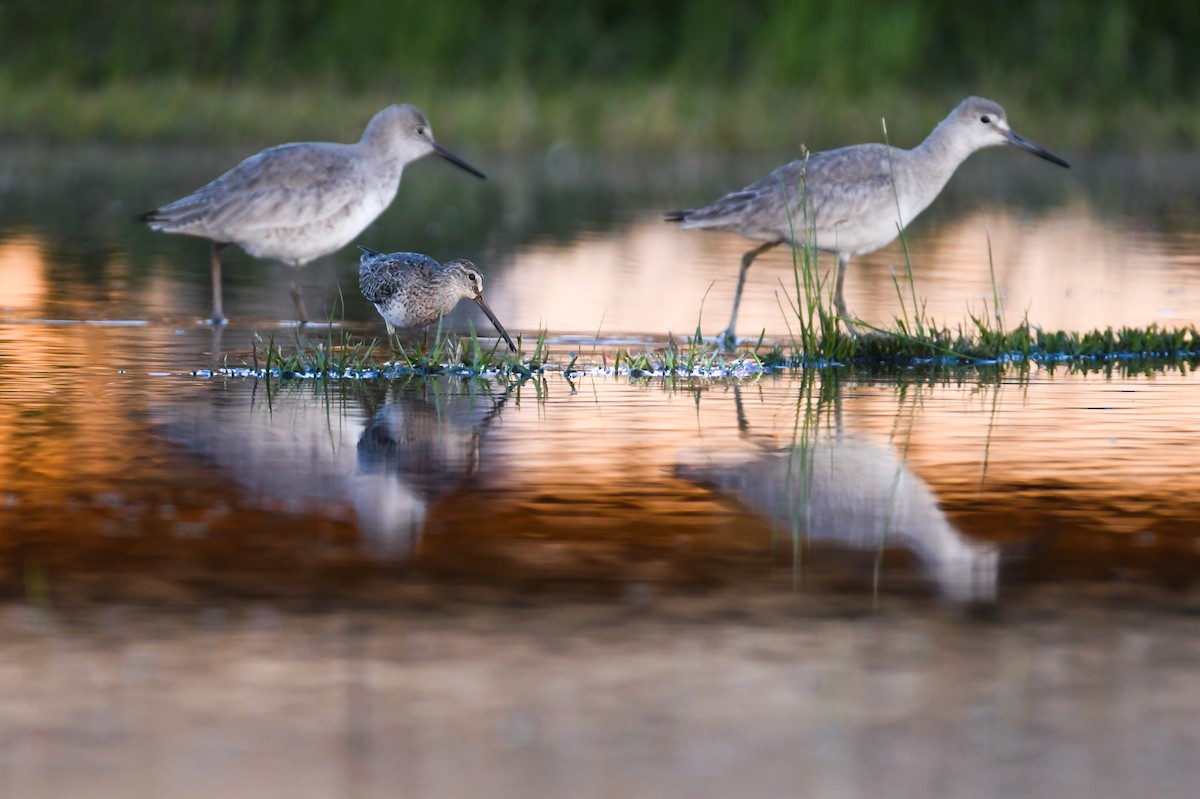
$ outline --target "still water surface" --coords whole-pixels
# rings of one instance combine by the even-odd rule
[[[739,382],[657,382],[608,377],[302,384],[191,376],[219,356],[241,363],[256,333],[291,341],[284,268],[231,256],[225,302],[235,321],[218,335],[195,322],[209,306],[205,242],[149,233],[128,218],[204,182],[240,153],[0,150],[0,413],[0,681],[0,779],[18,796],[389,795],[402,783],[418,794],[727,796],[799,794],[1004,796],[1191,795],[1200,730],[1196,620],[1200,612],[1200,432],[1197,379],[1189,368],[1085,374],[1068,368],[927,374],[788,373]],[[560,153],[488,164],[486,185],[424,163],[409,171],[396,206],[362,236],[368,246],[474,258],[486,271],[488,300],[513,334],[548,328],[553,352],[597,358],[617,341],[692,332],[703,302],[706,333],[724,324],[744,243],[735,237],[676,230],[656,220],[658,210],[705,201],[758,177],[779,158],[681,157],[656,161]],[[1069,174],[1008,152],[976,157],[910,234],[917,289],[934,318],[957,321],[992,297],[988,244],[1007,314],[1052,328],[1200,324],[1199,168],[1193,159],[1074,158]],[[354,289],[354,257],[344,252],[310,266],[302,277],[311,310],[343,297],[337,316],[350,335],[382,335],[382,323]],[[887,270],[903,262],[894,246],[851,265],[846,300],[868,321],[886,321],[899,307]],[[787,337],[774,290],[791,279],[786,255],[774,254],[753,267],[740,319]]]
[[[484,269],[490,303],[508,328],[531,333],[544,326],[553,335],[692,334],[699,320],[710,335],[727,321],[740,256],[750,245],[734,235],[680,230],[659,220],[661,210],[706,202],[757,178],[790,156],[637,158],[562,152],[527,158],[487,158],[490,181],[470,180],[439,163],[421,161],[408,169],[397,202],[361,236],[362,243],[382,251],[415,250],[438,258],[467,257]],[[1200,324],[1199,158],[1187,155],[1150,158],[1077,156],[1067,171],[1015,152],[985,151],[964,164],[941,197],[908,230],[916,293],[933,319],[953,324],[993,303],[993,273],[1010,323],[1024,316],[1043,328],[1079,331],[1107,327]],[[166,320],[189,325],[210,311],[207,245],[203,240],[153,233],[129,220],[136,213],[175,198],[209,179],[245,153],[178,151],[47,150],[26,146],[0,149],[0,308],[8,319],[44,316]],[[257,326],[290,316],[287,268],[227,251],[224,288],[233,320]],[[346,321],[378,323],[374,311],[357,292],[357,251],[351,248],[305,267],[300,278],[311,306]],[[890,274],[904,271],[904,251],[898,242],[851,263],[845,290],[849,307],[873,325],[903,313]],[[777,248],[750,269],[744,302],[745,334],[789,335],[783,290],[794,286],[790,253]]]

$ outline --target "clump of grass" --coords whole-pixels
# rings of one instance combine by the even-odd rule
[[[872,328],[871,334],[856,336],[841,334],[832,348],[819,342],[814,351],[775,342],[768,345],[762,340],[729,356],[697,335],[680,342],[670,339],[665,347],[617,351],[611,365],[605,355],[596,370],[637,379],[662,378],[670,380],[684,378],[723,379],[746,377],[789,369],[822,370],[849,368],[870,373],[919,370],[938,372],[950,369],[992,369],[1009,365],[1025,367],[1032,363],[1052,371],[1060,366],[1074,372],[1151,372],[1176,367],[1187,369],[1200,365],[1200,333],[1193,327],[1163,329],[1154,324],[1146,328],[1109,328],[1082,333],[1048,332],[1030,324],[1026,318],[1012,330],[1004,330],[994,321],[997,317],[986,312],[955,327],[943,326],[925,316],[921,334],[899,326],[890,329]],[[574,357],[567,372],[569,377],[583,372]],[[826,357],[832,351],[838,352],[835,358]]]
[[[872,328],[872,334],[843,340],[840,344],[844,351],[835,363],[866,368],[908,367],[929,364],[945,366],[977,366],[1001,363],[1032,362],[1042,365],[1068,364],[1085,370],[1096,363],[1122,361],[1156,362],[1165,366],[1196,363],[1200,358],[1200,335],[1194,327],[1163,329],[1154,323],[1146,328],[1108,328],[1081,333],[1043,331],[1026,320],[1011,330],[1001,329],[986,314],[970,316],[969,323],[952,328],[926,319],[920,335],[900,325],[892,329]],[[761,361],[771,368],[826,366],[832,362],[809,357],[802,351],[785,352],[777,346]]]
[[[443,334],[440,321],[433,340],[407,345],[395,338],[385,347],[378,339],[367,340],[348,335],[340,329],[335,340],[332,325],[325,339],[314,341],[298,334],[294,349],[286,349],[271,337],[265,341],[256,333],[248,363],[239,368],[222,368],[219,372],[230,376],[259,377],[290,380],[295,379],[353,380],[435,375],[529,377],[544,370],[550,362],[545,330],[540,331],[531,352],[525,352],[521,336],[517,338],[518,352],[510,352],[500,339],[485,347],[472,324],[468,337]],[[196,371],[197,376],[208,376],[210,371]]]
[[[605,355],[602,372],[625,376],[635,379],[664,378],[668,380],[700,378],[718,379],[760,374],[770,369],[758,352],[762,345],[761,339],[755,349],[746,349],[741,354],[726,357],[715,343],[704,340],[698,328],[694,335],[679,341],[669,335],[666,346],[638,351],[618,349],[610,368]],[[769,352],[776,352],[777,347]]]
[[[443,335],[440,320],[433,341],[407,348],[397,340],[393,342],[394,357],[388,365],[388,373],[427,375],[441,374],[478,375],[492,374],[526,377],[543,370],[547,365],[549,350],[546,343],[546,329],[540,330],[531,352],[525,353],[523,337],[517,335],[517,352],[512,353],[498,337],[488,348],[483,345],[472,322],[467,338]]]
[[[269,376],[283,379],[304,378],[338,379],[371,376],[377,371],[375,353],[378,346],[378,340],[367,341],[350,337],[341,328],[335,341],[332,325],[324,340],[309,341],[298,334],[295,349],[289,352],[271,336],[265,342],[260,334],[255,333],[251,353],[253,373],[258,376]],[[237,371],[226,368],[226,372]]]
[[[810,219],[807,189],[807,164],[809,153],[804,149],[799,198],[800,220],[795,219],[787,194],[787,188],[781,179],[779,187],[793,242],[800,241],[802,245],[792,247],[794,301],[785,288],[783,294],[788,306],[784,311],[785,324],[788,318],[788,309],[797,321],[798,335],[789,328],[789,336],[799,358],[811,362],[834,362],[848,355],[847,346],[852,336],[844,328],[844,322],[832,309],[834,302],[834,289],[819,270],[819,251],[816,246],[815,220]],[[772,352],[769,357],[775,362],[783,363],[787,359],[777,352]],[[754,352],[761,348],[764,339],[761,335]]]
[[[261,334],[255,333],[251,351],[252,369],[242,369],[255,375],[285,379],[300,378],[338,379],[371,376],[376,370],[375,353],[379,343],[375,338],[369,341],[348,335],[338,319],[338,303],[329,310],[324,338],[315,337],[310,339],[300,327],[296,329],[296,349],[289,353],[270,336],[264,343]],[[229,373],[239,371],[226,368],[222,372]],[[260,350],[264,362],[260,364]]]

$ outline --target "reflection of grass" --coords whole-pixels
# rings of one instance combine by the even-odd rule
[[[836,370],[823,370],[818,384],[815,370],[806,370],[802,376],[797,394],[796,413],[791,442],[787,452],[787,476],[784,501],[791,511],[787,516],[791,521],[790,536],[792,563],[792,579],[794,587],[799,585],[804,546],[810,544],[813,511],[812,494],[813,481],[817,466],[816,457],[818,443],[825,435],[837,435],[836,417],[839,409],[841,376]]]

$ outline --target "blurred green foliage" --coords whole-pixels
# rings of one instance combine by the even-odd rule
[[[1200,1],[1026,0],[981,4],[944,0],[841,0],[607,0],[478,2],[474,0],[166,0],[0,0],[0,137],[39,140],[194,140],[255,143],[292,138],[351,140],[380,106],[403,100],[422,106],[454,140],[513,150],[557,144],[609,148],[786,148],[878,139],[883,116],[897,143],[912,144],[967,93],[999,99],[1032,135],[1054,141],[1059,148],[1141,149],[1200,145]]]
[[[1013,0],[1001,3],[871,0],[576,0],[570,3],[527,0],[491,3],[463,0],[189,0],[153,3],[124,0],[4,0],[0,5],[0,72],[10,81],[49,79],[84,88],[115,81],[155,78],[282,84],[315,79],[351,88],[367,86],[395,91],[515,81],[535,89],[558,90],[580,84],[669,79],[687,84],[730,86],[749,82],[803,87],[819,93],[862,93],[899,85],[958,95],[973,85],[1003,87],[1033,99],[1051,97],[1096,102],[1134,93],[1144,99],[1195,98],[1200,89],[1200,3],[1099,0]]]

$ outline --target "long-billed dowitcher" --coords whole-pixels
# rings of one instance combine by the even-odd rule
[[[277,260],[295,268],[344,247],[381,213],[396,197],[404,165],[432,153],[481,178],[485,175],[435,142],[429,123],[419,109],[407,104],[389,106],[375,115],[356,144],[317,142],[283,144],[263,150],[188,196],[137,217],[157,230],[212,239],[213,323],[225,322],[222,304],[220,252],[230,244],[237,244],[253,257]],[[309,321],[294,272],[290,289],[300,323]]]
[[[662,217],[685,228],[702,228],[734,232],[763,243],[743,255],[729,327],[719,335],[723,347],[734,343],[738,307],[748,268],[757,256],[782,243],[834,253],[839,261],[833,296],[838,314],[855,330],[843,297],[843,283],[848,260],[885,246],[936,198],[958,166],[976,150],[1003,144],[1018,146],[1063,167],[1069,163],[1011,130],[1002,106],[984,98],[969,97],[957,106],[918,147],[908,150],[877,144],[861,144],[813,154],[780,167],[761,180],[701,208],[667,212]]]
[[[359,274],[360,288],[364,296],[371,301],[384,319],[389,334],[394,334],[396,329],[428,326],[447,314],[463,299],[471,299],[479,305],[513,352],[517,352],[516,345],[484,299],[482,274],[472,262],[464,259],[451,260],[442,265],[426,255],[410,252],[401,252],[385,254],[360,246],[363,253],[360,261]]]

